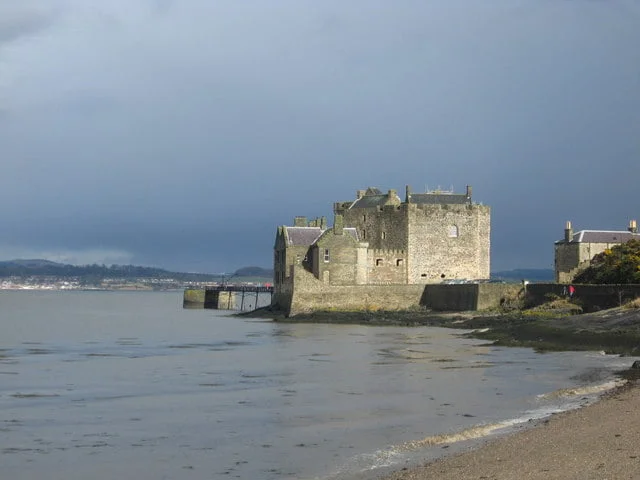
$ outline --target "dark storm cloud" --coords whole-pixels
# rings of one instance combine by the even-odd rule
[[[415,189],[474,186],[474,198],[493,207],[493,269],[552,265],[553,241],[562,236],[563,221],[571,219],[578,228],[623,228],[630,217],[640,217],[636,200],[640,120],[640,5],[637,1],[401,2],[207,2],[61,0],[47,3],[65,13],[46,23],[46,39],[11,43],[13,48],[0,51],[0,137],[5,174],[0,180],[0,216],[8,227],[0,243],[0,252],[76,252],[78,258],[119,256],[136,262],[194,270],[228,270],[247,264],[269,265],[275,228],[298,215],[331,215],[332,202],[352,199],[356,189],[372,186],[401,189],[408,183]]]

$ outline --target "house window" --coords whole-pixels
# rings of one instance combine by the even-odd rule
[[[450,225],[448,228],[448,236],[451,238],[457,238],[459,233],[458,228],[456,225]]]
[[[330,260],[330,254],[329,249],[324,249],[324,262],[329,262]]]
[[[402,266],[403,264],[403,259],[397,259],[396,262],[396,266]]]
[[[382,266],[383,264],[383,259],[379,259],[381,258],[377,259],[376,260],[376,266]]]

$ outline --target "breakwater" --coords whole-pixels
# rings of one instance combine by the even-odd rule
[[[271,304],[271,297],[273,293],[273,287],[266,286],[229,285],[200,288],[189,288],[184,290],[183,299],[183,308],[200,308],[224,310],[250,310]]]

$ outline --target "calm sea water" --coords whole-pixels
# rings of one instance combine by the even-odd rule
[[[440,456],[460,439],[477,437],[587,400],[590,393],[612,378],[612,372],[629,364],[624,359],[593,353],[537,354],[528,349],[495,348],[448,329],[275,323],[261,319],[236,318],[223,311],[181,309],[182,293],[76,292],[0,292],[0,478],[69,480],[129,478],[141,479],[374,479],[389,470]]]

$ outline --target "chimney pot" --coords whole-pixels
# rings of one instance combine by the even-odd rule
[[[572,225],[570,221],[567,221],[565,227],[565,242],[571,242],[573,237],[573,232]]]

